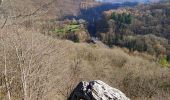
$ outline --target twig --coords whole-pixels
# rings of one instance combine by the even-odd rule
[[[3,29],[7,22],[7,18],[6,18],[2,26],[1,25],[1,29]]]

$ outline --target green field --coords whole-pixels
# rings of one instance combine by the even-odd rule
[[[166,56],[162,56],[159,58],[159,62],[162,66],[169,67],[170,67],[170,65],[168,61]]]
[[[66,25],[66,26],[58,28],[55,29],[55,32],[58,33],[64,33],[75,32],[80,30],[80,25]]]

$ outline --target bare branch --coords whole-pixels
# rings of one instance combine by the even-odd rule
[[[8,19],[6,18],[2,26],[1,27],[2,30],[6,24]]]

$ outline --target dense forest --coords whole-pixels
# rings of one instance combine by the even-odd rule
[[[170,8],[170,4],[168,2],[164,3],[159,3],[147,5],[141,5],[137,6],[134,8],[123,8],[116,10],[105,12],[106,14],[106,21],[105,23],[107,24],[108,32],[104,33],[98,32],[98,35],[101,40],[108,45],[111,46],[115,45],[128,48],[132,51],[136,50],[142,52],[147,52],[158,57],[161,55],[162,56],[166,56],[167,60],[169,60],[169,38],[169,32],[170,34],[169,26],[170,16],[169,18],[170,11],[169,6]]]

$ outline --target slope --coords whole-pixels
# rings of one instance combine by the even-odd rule
[[[112,86],[117,88],[124,92],[129,97],[135,100],[151,99],[155,100],[160,98],[169,99],[170,89],[169,85],[170,77],[170,69],[162,67],[157,63],[150,56],[131,53],[122,49],[122,48],[115,47],[111,49],[103,47],[98,46],[94,44],[78,43],[74,43],[70,41],[64,40],[60,40],[49,37],[36,32],[35,30],[26,30],[20,26],[15,26],[11,27],[6,27],[2,30],[0,30],[1,35],[0,38],[1,39],[0,46],[0,87],[0,97],[5,100],[10,97],[14,99],[20,100],[24,99],[39,100],[65,100],[69,95],[69,94],[77,83],[82,80],[94,80],[99,79],[106,82]]]

